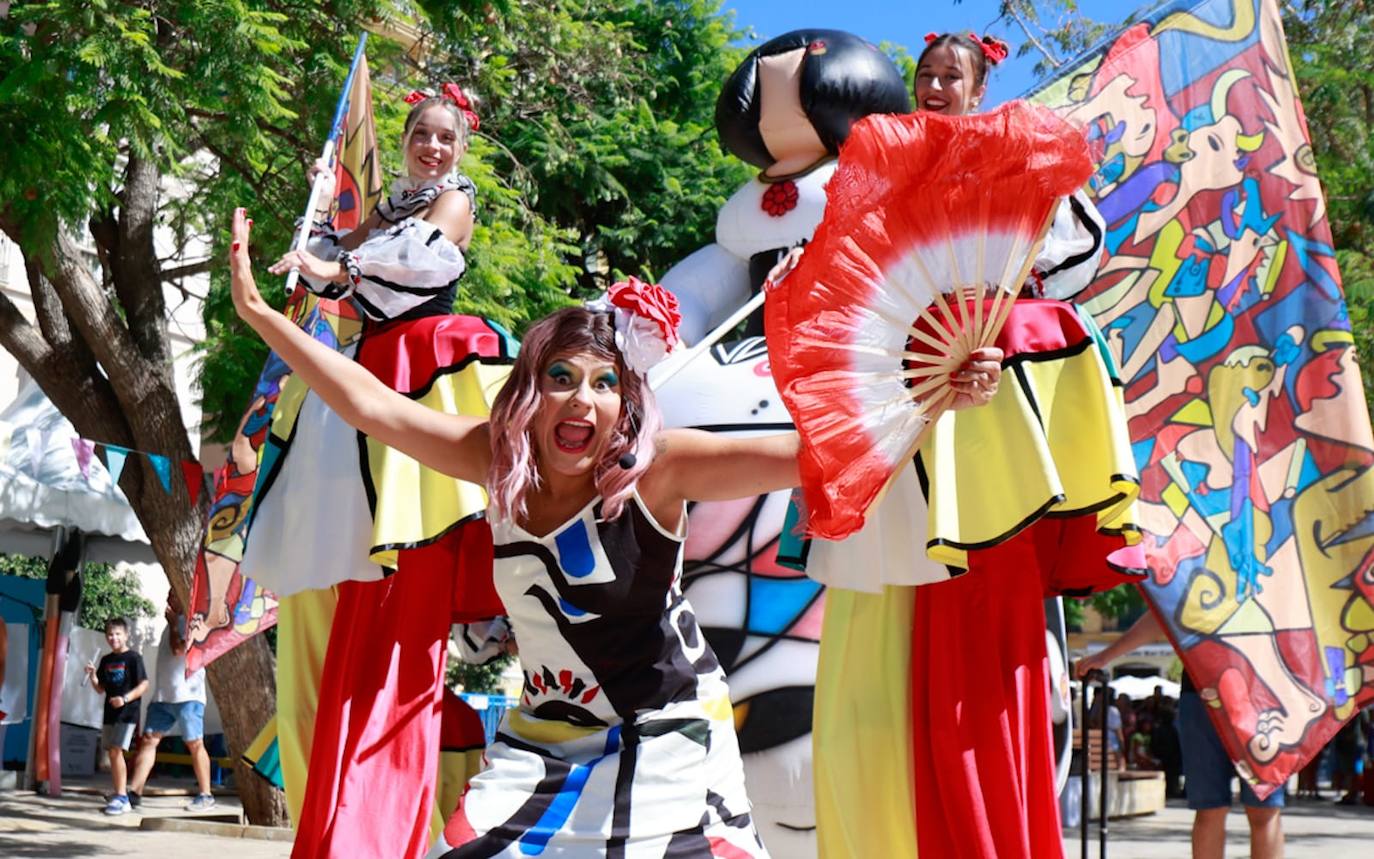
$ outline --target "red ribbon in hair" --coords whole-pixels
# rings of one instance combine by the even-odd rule
[[[473,109],[471,101],[457,84],[450,82],[443,85],[438,95],[422,90],[414,90],[404,97],[405,102],[412,105],[429,98],[445,98],[457,106],[463,113],[470,131],[477,131],[480,127],[480,119]]]
[[[990,65],[997,65],[1006,59],[1009,54],[1009,48],[1007,44],[999,39],[989,36],[980,37],[972,32],[968,32],[968,36],[981,50],[987,61]],[[928,45],[940,38],[940,34],[932,31],[927,33],[924,38],[924,42]]]
[[[980,48],[989,64],[996,65],[1005,60],[1009,54],[1009,48],[1006,43],[992,36],[980,37],[970,31],[969,36]]]

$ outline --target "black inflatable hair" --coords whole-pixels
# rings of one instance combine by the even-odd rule
[[[766,168],[775,163],[759,132],[760,106],[758,96],[757,66],[759,59],[809,47],[801,69],[800,98],[802,108],[827,150],[836,155],[855,120],[876,113],[908,113],[912,109],[905,81],[897,66],[874,45],[852,34],[837,30],[801,29],[776,37],[754,49],[727,79],[717,101],[715,118],[722,149],[757,167]]]

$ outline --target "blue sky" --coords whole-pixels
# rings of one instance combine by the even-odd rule
[[[898,0],[832,0],[826,3],[815,0],[724,0],[724,7],[736,12],[736,24],[742,29],[752,27],[760,42],[794,29],[812,27],[846,30],[876,43],[886,40],[906,46],[913,56],[917,55],[925,34],[932,31],[972,30],[981,34],[987,32],[1006,40],[1012,46],[1012,57],[997,69],[990,81],[987,102],[988,106],[1018,96],[1033,84],[1034,57],[1019,59],[1014,54],[1024,38],[1019,29],[998,25],[989,29],[988,25],[996,16],[998,0],[965,0],[957,4],[950,0],[926,0],[922,2],[902,2]],[[1132,12],[1153,7],[1157,0],[1079,0],[1079,8],[1082,14],[1099,21],[1119,22]]]

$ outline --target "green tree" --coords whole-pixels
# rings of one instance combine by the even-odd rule
[[[460,686],[466,692],[492,694],[498,694],[502,692],[500,680],[503,672],[514,660],[514,656],[502,655],[485,664],[475,665],[452,659],[446,668],[446,682],[449,688]]]
[[[137,581],[132,575],[118,573],[112,565],[104,563],[87,563],[82,566],[83,584],[82,601],[76,625],[92,630],[103,631],[105,621],[119,616],[129,621],[140,617],[153,618],[156,612],[152,603],[141,595]],[[32,579],[45,580],[47,576],[48,562],[43,559],[24,555],[0,554],[0,574]]]
[[[571,233],[578,250],[577,294],[585,295],[604,288],[612,277],[631,274],[652,278],[712,238],[717,209],[750,174],[748,166],[721,153],[714,127],[714,104],[721,85],[745,51],[731,45],[737,34],[717,0],[556,0],[542,4],[479,3],[462,0],[432,0],[423,3],[441,41],[430,75],[473,81],[487,100],[489,117],[483,123],[501,143],[492,165],[518,188],[537,212]]]
[[[293,105],[315,102],[338,82],[343,33],[383,11],[376,2],[333,2],[327,7],[299,6],[284,15],[273,2],[196,0],[64,0],[9,6],[0,24],[0,139],[0,228],[20,248],[37,319],[30,323],[8,299],[0,300],[0,341],[83,436],[183,460],[194,459],[173,380],[164,287],[216,266],[215,259],[185,263],[160,258],[153,231],[162,224],[184,238],[212,236],[230,203],[256,199],[279,236],[287,231],[287,186],[298,177],[309,129]],[[198,548],[206,499],[193,504],[178,481],[165,493],[145,457],[124,470],[121,483],[173,588],[185,599]],[[272,658],[264,639],[237,648],[212,666],[209,674],[231,747],[243,750],[275,708]],[[243,771],[239,783],[246,813],[254,823],[281,823],[286,818],[280,796]],[[93,239],[99,263],[93,267],[77,238],[85,229]]]
[[[368,44],[378,130],[384,165],[396,176],[405,93],[418,86],[434,87],[451,80],[480,95],[482,124],[461,167],[478,186],[478,218],[455,310],[490,317],[516,331],[558,307],[603,289],[613,277],[629,274],[652,278],[712,238],[717,210],[750,173],[747,167],[719,150],[712,117],[718,88],[743,52],[730,44],[736,33],[716,0],[558,0],[537,4],[459,0],[425,0],[403,28],[389,27],[388,34],[408,33],[405,44],[374,37]],[[206,312],[208,330],[202,374],[203,403],[213,438],[231,436],[267,351],[234,317],[224,272],[218,270]],[[289,169],[271,175],[281,192],[271,198],[273,221],[255,223],[255,254],[287,247],[290,222],[305,197],[304,166],[312,157],[313,143],[288,157]],[[323,90],[302,103],[300,140],[322,140],[333,96]],[[253,192],[244,182],[210,214],[218,219]],[[343,53],[329,59],[334,87],[343,75]],[[280,138],[267,138],[262,145],[280,148]]]
[[[333,0],[320,4],[284,4],[277,0],[55,0],[6,6],[0,30],[0,227],[22,253],[37,318],[31,322],[8,300],[0,299],[0,340],[83,436],[183,460],[194,459],[173,380],[164,287],[178,289],[190,274],[211,273],[201,380],[207,437],[225,439],[240,417],[266,351],[231,314],[223,265],[227,215],[238,205],[251,205],[255,216],[254,260],[266,264],[286,247],[305,194],[303,176],[321,141],[357,34],[367,25],[383,35],[368,43],[384,159],[394,168],[404,94],[413,86],[453,79],[488,95],[484,126],[463,166],[479,184],[479,220],[459,307],[517,327],[622,272],[653,275],[709,239],[717,208],[748,172],[717,148],[711,118],[716,89],[733,63],[732,28],[715,0],[551,0],[547,3],[459,0]],[[120,482],[174,588],[185,599],[199,544],[206,498],[193,505],[178,484],[167,494],[141,456],[125,469]],[[275,707],[271,653],[260,637],[212,663],[210,674],[232,748],[243,749]],[[256,779],[240,779],[250,821],[280,823],[285,808]],[[185,242],[209,239],[213,249],[205,259],[159,258],[153,235],[161,225]],[[94,241],[94,261],[81,248],[86,232]]]
[[[1139,588],[1133,585],[1120,585],[1108,591],[1094,594],[1085,599],[1068,598],[1064,600],[1065,621],[1067,626],[1080,630],[1084,619],[1085,608],[1090,607],[1106,620],[1115,620],[1121,628],[1128,626],[1146,610],[1144,598]]]
[[[1077,0],[1003,0],[999,3],[997,20],[1021,32],[1023,40],[1016,48],[1016,57],[1031,55],[1037,57],[1032,71],[1039,78],[1049,77],[1069,61],[1096,43],[1115,28],[1128,26],[1134,19],[1134,13],[1118,24],[1098,22],[1081,14]]]

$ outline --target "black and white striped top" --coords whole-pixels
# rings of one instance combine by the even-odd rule
[[[379,322],[450,313],[456,296],[457,284],[467,267],[463,252],[445,236],[439,227],[413,214],[428,209],[443,192],[458,190],[468,195],[476,213],[476,189],[469,177],[451,174],[436,182],[413,187],[403,182],[393,186],[392,194],[377,207],[383,225],[377,228],[353,251],[344,250],[340,243],[344,232],[323,229],[312,236],[307,250],[324,260],[338,260],[349,274],[345,283],[325,282],[301,276],[308,289],[328,299],[354,298],[368,318]]]

